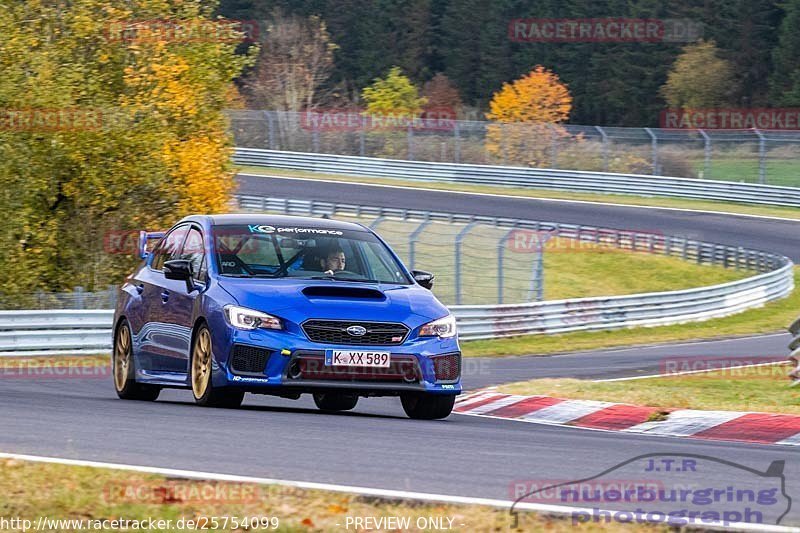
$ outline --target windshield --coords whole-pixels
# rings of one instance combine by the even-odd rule
[[[402,284],[410,284],[410,280],[399,263],[380,240],[371,232],[298,226],[284,227],[253,224],[249,225],[227,225],[214,227],[214,234],[217,265],[221,275],[239,277],[325,279]]]

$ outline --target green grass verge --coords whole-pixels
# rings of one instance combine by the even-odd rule
[[[440,183],[434,183],[390,178],[343,175],[248,166],[238,166],[238,170],[245,173],[316,179],[327,181],[358,182],[395,185],[443,190],[493,194],[503,196],[510,195],[546,199],[558,199],[616,203],[634,206],[646,206],[689,209],[719,212],[732,212],[744,214],[800,219],[800,208],[760,206],[739,203],[651,197],[641,197],[632,195],[579,193],[553,190]],[[531,218],[536,218],[533,214]]]
[[[38,517],[91,521],[121,518],[127,520],[172,520],[173,527],[141,528],[146,531],[268,531],[291,532],[364,530],[364,527],[346,526],[348,517],[397,518],[411,520],[409,530],[416,530],[416,519],[430,517],[452,520],[452,531],[510,531],[511,517],[508,510],[484,506],[455,505],[394,500],[339,493],[296,489],[291,487],[214,482],[192,481],[122,471],[25,462],[17,460],[0,460],[0,516],[7,520],[15,518],[31,520],[34,526]],[[576,529],[568,519],[552,518],[524,512],[520,515],[519,529],[511,531],[545,531],[564,533]],[[580,528],[585,532],[631,530],[635,527],[618,524],[589,524]],[[265,520],[266,526],[233,528],[232,518],[238,521],[248,517]],[[195,527],[175,527],[181,519],[194,521]],[[78,529],[63,526],[45,528],[50,531],[72,531]],[[396,527],[373,528],[378,531],[393,531]],[[22,531],[21,527],[10,527],[9,531]],[[122,529],[110,527],[102,531],[118,531]],[[666,531],[666,528],[647,528],[654,531]],[[229,527],[222,527],[226,516]]]
[[[699,374],[612,382],[595,382],[572,379],[542,379],[503,385],[498,388],[502,392],[526,395],[544,395],[569,399],[587,399],[656,407],[665,409],[680,408],[691,409],[769,412],[800,415],[800,396],[795,388],[790,387],[790,381],[787,377],[790,367],[786,365],[769,366],[731,369]]]
[[[552,240],[546,245],[544,255],[544,295],[546,300],[595,296],[609,296],[675,290],[712,285],[732,281],[753,275],[753,272],[739,271],[715,266],[699,265],[676,258],[614,249],[606,247],[589,246],[584,243],[577,249],[570,249],[571,244],[562,246]],[[623,271],[626,276],[618,276]]]
[[[758,183],[759,167],[757,159],[718,158],[712,161],[710,175],[706,179],[739,181],[753,183]],[[800,186],[800,177],[797,172],[799,161],[795,159],[768,159],[765,168],[765,182],[770,185],[794,187]],[[698,162],[695,166],[698,170],[702,170],[702,162]]]
[[[671,342],[747,335],[783,331],[800,313],[800,291],[796,290],[788,297],[768,304],[760,308],[753,309],[727,317],[698,322],[675,325],[592,332],[580,332],[558,335],[532,335],[501,339],[481,341],[462,342],[462,350],[465,356],[543,355],[556,353]],[[800,286],[800,269],[795,268],[795,284]]]

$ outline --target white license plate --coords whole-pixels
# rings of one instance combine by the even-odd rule
[[[326,350],[325,355],[325,366],[340,366],[386,368],[390,366],[390,352],[361,351],[339,350]]]

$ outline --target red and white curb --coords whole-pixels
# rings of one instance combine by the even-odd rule
[[[524,396],[504,394],[491,391],[479,391],[462,397],[457,401],[454,412],[459,414],[516,420],[520,421],[612,431],[713,440],[800,446],[800,416],[751,412],[682,410],[667,410],[665,420],[651,421],[652,415],[664,411],[658,408],[588,400],[568,400],[545,396]]]

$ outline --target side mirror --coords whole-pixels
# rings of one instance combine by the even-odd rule
[[[190,261],[182,259],[178,259],[174,260],[166,261],[163,266],[163,271],[166,279],[175,280],[182,280],[186,282],[187,292],[192,292],[195,288],[195,287],[192,281],[192,267]]]
[[[434,282],[435,277],[432,273],[418,270],[411,271],[411,273],[415,281],[420,285],[428,290],[432,290]]]

